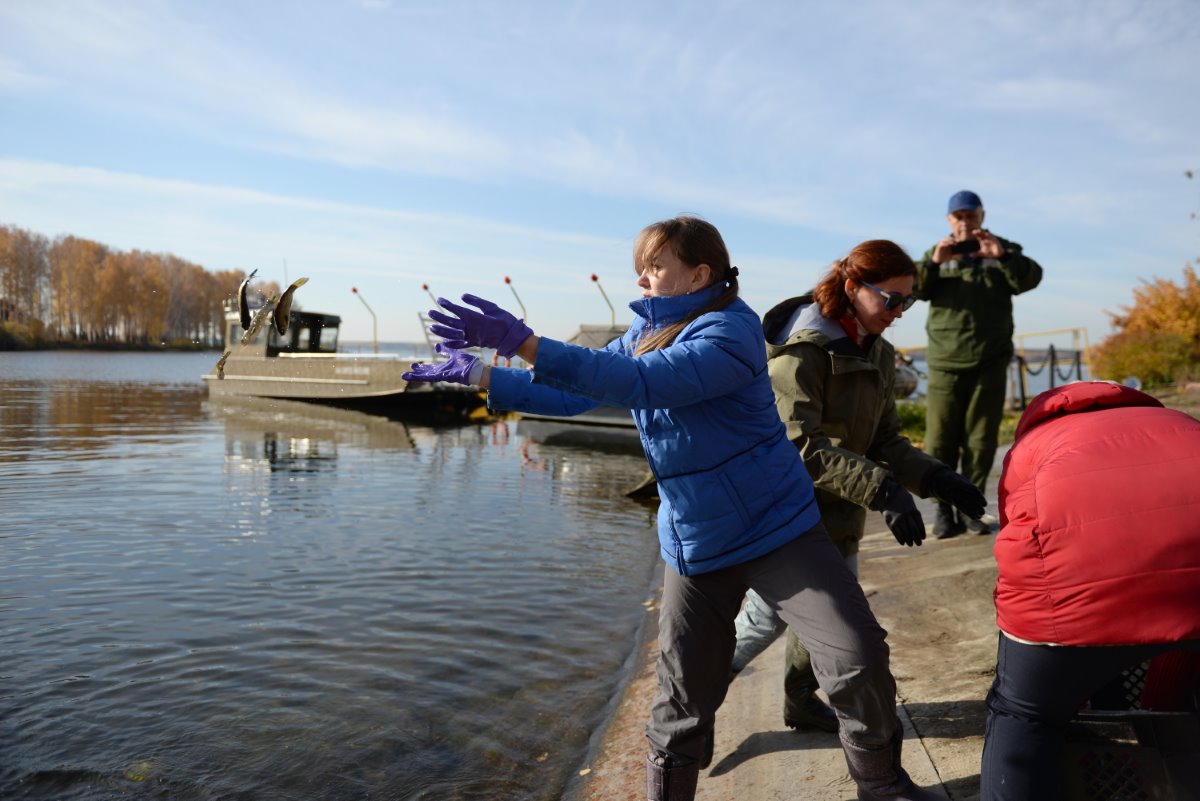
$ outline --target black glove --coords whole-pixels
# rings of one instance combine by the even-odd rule
[[[870,509],[882,512],[886,524],[899,543],[910,547],[920,545],[925,537],[925,525],[911,494],[906,490],[892,477],[888,476],[884,480],[878,492],[869,505]]]
[[[926,495],[932,495],[954,506],[968,517],[976,520],[983,516],[986,506],[986,500],[982,492],[970,481],[945,465],[931,473],[925,481]]]

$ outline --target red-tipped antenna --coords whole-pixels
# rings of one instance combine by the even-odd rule
[[[616,326],[615,317],[615,310],[601,284],[597,275],[593,273],[591,276],[591,280],[596,284],[602,295],[606,303],[610,307],[612,325]]]
[[[378,354],[377,322],[375,314],[356,287],[352,287],[352,293],[356,295],[366,308],[371,315],[373,322],[373,345],[374,353]]]
[[[513,285],[510,277],[505,276],[504,281],[509,287],[518,303],[521,308],[523,318],[528,319],[528,316],[525,308]]]
[[[431,292],[427,283],[423,283],[421,287],[429,296],[433,302],[436,307],[437,304],[437,299],[435,295]]]

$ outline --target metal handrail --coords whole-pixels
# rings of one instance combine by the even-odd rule
[[[1053,389],[1055,385],[1055,379],[1065,382],[1076,380],[1082,380],[1082,363],[1080,350],[1074,351],[1071,362],[1068,366],[1066,373],[1060,372],[1057,363],[1057,351],[1052,343],[1047,349],[1047,357],[1036,370],[1030,365],[1024,354],[1020,353],[1014,354],[1013,361],[1016,366],[1016,375],[1014,390],[1015,407],[1022,410],[1026,408],[1027,402],[1027,391],[1025,379],[1026,375],[1038,376],[1048,367],[1050,368],[1049,381],[1049,388]]]
[[[1015,408],[1024,409],[1027,403],[1027,394],[1026,376],[1038,376],[1050,365],[1049,385],[1052,389],[1057,383],[1083,379],[1083,368],[1086,364],[1089,377],[1095,375],[1087,329],[1083,326],[1014,334],[1014,353],[1010,375],[1010,393]],[[1072,338],[1072,353],[1068,360],[1052,342],[1047,346],[1044,360],[1035,364],[1030,362],[1027,347],[1027,340],[1058,335],[1070,334]],[[910,361],[913,354],[924,355],[928,345],[897,347],[896,351],[899,357]]]
[[[1025,353],[1025,340],[1029,338],[1049,336],[1067,333],[1072,334],[1072,346],[1075,351],[1085,353],[1089,374],[1094,374],[1093,365],[1091,359],[1091,351],[1086,327],[1074,327],[1070,328],[1054,329],[1045,331],[1014,334],[1013,338],[1019,352],[1023,357]]]

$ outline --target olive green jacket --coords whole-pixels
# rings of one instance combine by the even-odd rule
[[[909,490],[924,498],[923,485],[928,475],[943,464],[914,446],[903,435],[894,397],[895,351],[890,343],[878,336],[865,355],[836,321],[824,317],[808,295],[783,301],[764,316],[769,374],[776,399],[777,409],[814,482],[823,523],[845,557],[856,553],[864,531],[867,509],[889,472]],[[795,326],[788,325],[798,310],[800,317]]]
[[[938,265],[933,263],[932,255],[936,247],[930,248],[916,264],[917,272],[913,293],[917,298],[930,301],[926,325],[927,339],[926,363],[930,369],[949,371],[971,369],[1000,361],[1007,362],[1013,356],[1013,296],[1037,287],[1042,277],[1042,268],[1023,253],[1019,244],[997,237],[1004,248],[1004,254],[1000,259],[957,257]]]

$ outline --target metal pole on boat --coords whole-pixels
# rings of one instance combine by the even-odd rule
[[[377,323],[376,315],[359,292],[356,287],[352,287],[352,293],[356,295],[366,308],[372,317],[373,323],[373,347],[374,353],[378,354]]]
[[[515,289],[512,284],[511,278],[505,275],[504,281],[508,285],[521,309],[523,318],[528,319],[528,316],[525,308]]]
[[[611,315],[611,323],[614,327],[616,325],[615,318],[615,310],[611,303],[596,274],[591,274],[591,280],[596,284],[602,295],[607,305],[609,306]]]
[[[438,305],[436,296],[431,292],[427,283],[423,283],[422,288],[429,296],[434,304],[434,307]]]

